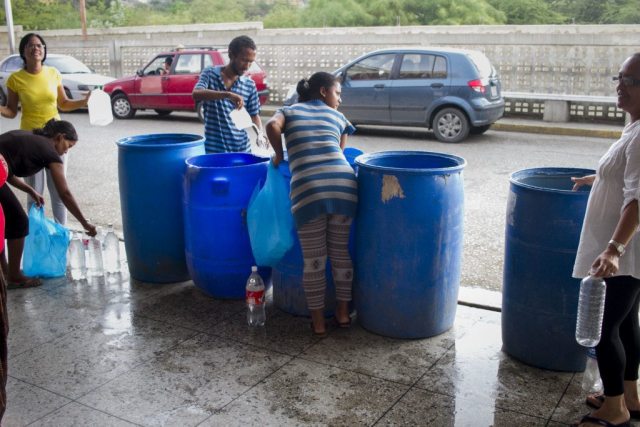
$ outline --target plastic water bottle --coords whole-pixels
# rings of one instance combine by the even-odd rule
[[[104,274],[103,266],[102,251],[102,246],[100,240],[96,237],[88,237],[86,257],[87,276],[92,277],[98,277]]]
[[[583,391],[589,394],[598,393],[602,391],[603,387],[602,381],[600,375],[597,363],[595,348],[589,348],[587,355],[587,361],[585,370],[583,374],[582,385]]]
[[[263,280],[259,274],[256,266],[252,266],[252,271],[247,281],[246,286],[247,319],[249,326],[264,326],[266,318],[265,307],[265,288]]]
[[[74,233],[69,246],[69,268],[72,280],[81,280],[86,278],[85,252],[84,245],[78,233]]]
[[[587,276],[581,281],[577,314],[576,335],[576,339],[579,344],[586,347],[594,347],[599,343],[603,318],[606,286],[605,281],[600,277]]]
[[[116,273],[120,271],[119,239],[118,239],[113,228],[113,224],[108,224],[107,231],[103,243],[103,261],[104,271],[107,273]]]
[[[90,125],[105,126],[109,124],[113,121],[113,117],[111,107],[111,100],[108,94],[107,94],[101,89],[99,88],[92,91],[88,101],[88,109]]]

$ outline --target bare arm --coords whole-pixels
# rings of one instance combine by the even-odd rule
[[[571,181],[575,183],[572,189],[574,191],[576,191],[581,187],[585,185],[593,185],[594,182],[597,175],[593,174],[592,175],[588,175],[583,177],[571,177]]]
[[[233,92],[229,91],[218,91],[210,89],[204,89],[195,87],[192,93],[193,100],[197,102],[202,101],[219,100],[228,99],[239,109],[244,106],[244,101],[243,97]]]
[[[611,239],[626,246],[631,240],[638,228],[639,222],[639,215],[638,200],[636,199],[626,205],[619,220]],[[594,275],[600,277],[605,277],[614,275],[618,272],[620,255],[613,245],[607,245],[607,247],[596,259],[592,265],[591,270]]]
[[[282,114],[278,112],[267,122],[266,127],[266,133],[270,144],[275,152],[275,156],[272,161],[276,167],[283,159],[282,134],[284,128],[285,123],[285,119]]]
[[[263,128],[262,126],[262,122],[260,117],[259,114],[255,114],[257,115],[251,116],[251,118],[252,122],[256,125],[258,129],[262,132]]]
[[[66,94],[62,85],[59,85],[57,89],[57,103],[60,110],[65,111],[72,111],[80,108],[87,107],[88,99],[90,95],[90,91],[83,99],[72,100],[67,98]]]
[[[19,98],[17,94],[13,91],[7,87],[7,106],[0,106],[0,115],[6,118],[15,118],[17,114],[18,108],[18,102]]]
[[[54,184],[62,202],[69,211],[81,224],[90,236],[94,236],[96,233],[96,228],[85,219],[68,186],[64,173],[63,164],[55,162],[49,164],[49,167]]]
[[[16,175],[11,175],[7,180],[12,186],[28,194],[35,202],[37,206],[42,206],[44,203],[44,199],[42,195],[38,193],[35,189],[27,184],[21,179],[15,176]]]

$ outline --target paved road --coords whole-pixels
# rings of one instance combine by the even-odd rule
[[[443,152],[457,155],[466,159],[468,164],[464,172],[466,213],[465,218],[465,243],[462,282],[463,286],[475,286],[492,290],[501,290],[504,237],[504,221],[510,173],[524,168],[541,167],[578,167],[593,168],[612,140],[596,138],[544,135],[491,131],[480,137],[473,137],[460,144],[441,144],[427,131],[363,127],[350,140],[350,145],[367,152],[387,150],[410,150]],[[97,224],[113,223],[121,231],[121,223],[117,171],[117,147],[114,142],[123,137],[138,134],[173,132],[202,133],[202,126],[193,114],[175,114],[162,118],[152,113],[140,113],[132,120],[115,122],[105,128],[89,126],[87,113],[77,112],[62,116],[76,125],[81,139],[78,145],[72,150],[68,170],[70,186],[87,217]],[[3,131],[18,127],[19,121],[2,119],[0,124]],[[78,224],[72,221],[70,225],[77,228]]]

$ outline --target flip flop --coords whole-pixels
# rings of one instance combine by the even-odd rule
[[[42,281],[38,278],[28,278],[25,280],[20,282],[16,282],[8,281],[7,284],[7,289],[25,289],[30,288],[37,287],[42,285]]]
[[[577,423],[573,424],[573,426],[577,427],[585,423],[589,423],[604,427],[631,427],[630,420],[618,424],[614,424],[608,421],[592,416],[588,414],[588,415],[583,416],[581,420]]]
[[[587,406],[595,409],[599,409],[603,403],[605,398],[603,394],[593,394],[587,396],[585,402]],[[640,410],[629,410],[630,415],[631,419],[640,420]]]

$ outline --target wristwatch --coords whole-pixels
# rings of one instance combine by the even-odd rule
[[[618,242],[614,240],[611,240],[607,243],[610,245],[614,247],[620,256],[622,256],[625,252],[625,245]]]

